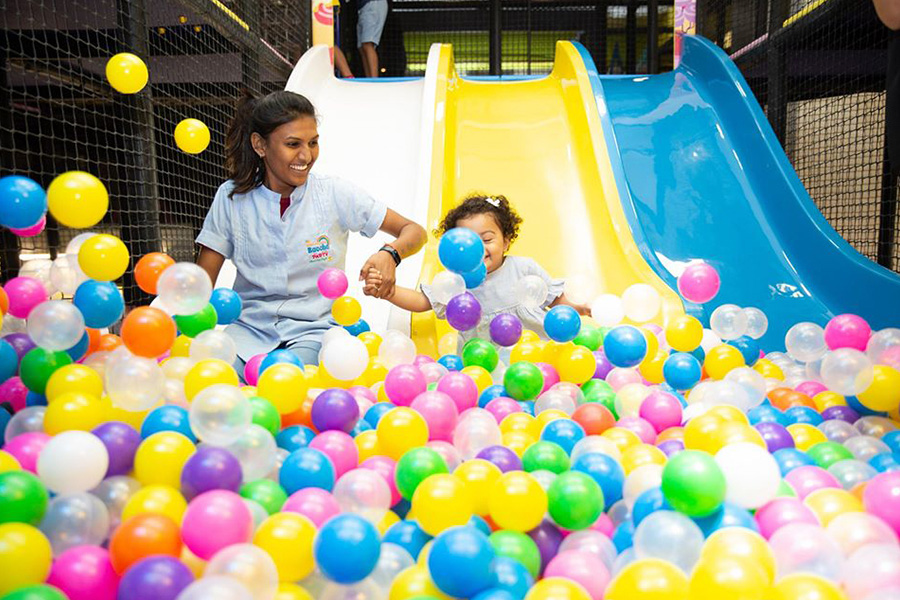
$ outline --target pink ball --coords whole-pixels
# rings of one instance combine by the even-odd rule
[[[695,263],[687,267],[677,280],[678,291],[684,299],[700,304],[708,302],[716,296],[721,286],[720,276],[715,268],[706,263]]]
[[[657,433],[661,432],[670,427],[681,426],[683,410],[680,403],[676,397],[659,389],[654,389],[644,400],[640,405],[639,416],[651,424]]]
[[[96,546],[83,545],[74,547],[64,551],[53,562],[47,583],[60,589],[71,600],[116,600],[119,576],[112,566],[109,553],[106,549]]]
[[[614,367],[608,374],[605,380],[612,387],[614,391],[618,392],[624,386],[631,383],[641,383],[643,379],[638,370],[624,368]]]
[[[330,430],[317,434],[308,446],[323,452],[332,462],[335,469],[336,480],[348,471],[358,467],[358,450],[351,436],[342,431]]]
[[[243,376],[246,383],[251,386],[257,386],[259,374],[259,369],[262,361],[266,358],[267,354],[265,353],[254,355],[246,364],[243,371]]]
[[[664,331],[661,326],[657,324],[653,323],[649,323],[642,325],[642,327],[657,336]]]
[[[616,426],[633,432],[640,438],[643,443],[648,444],[653,444],[656,439],[656,431],[651,423],[640,417],[622,417],[616,424]]]
[[[7,441],[3,447],[3,449],[15,457],[18,461],[23,469],[32,473],[36,473],[36,466],[39,454],[47,443],[52,437],[47,434],[42,432],[30,432],[21,434]]]
[[[11,405],[14,413],[26,407],[27,401],[28,390],[19,376],[13,376],[0,384],[0,403],[7,402]]]
[[[396,466],[396,461],[386,456],[372,456],[361,463],[360,467],[375,471],[385,479],[391,491],[391,507],[402,499],[396,484],[395,476]]]
[[[541,393],[546,391],[555,384],[560,382],[560,377],[555,367],[547,363],[542,362],[538,362],[533,364],[535,364],[541,372],[543,376],[543,387]]]
[[[359,408],[359,413],[361,416],[365,414],[369,408],[377,402],[376,394],[369,388],[362,386],[353,386],[347,390],[354,398]]]
[[[253,532],[253,521],[251,513],[241,496],[233,492],[225,490],[212,490],[195,497],[188,505],[182,521],[182,538],[185,544],[195,555],[205,560],[210,559],[216,552],[229,545],[249,542]]]
[[[30,277],[16,277],[8,281],[3,287],[8,296],[9,302],[9,307],[8,312],[13,316],[19,318],[26,318],[32,309],[49,298],[48,294],[42,283],[38,280]]]
[[[409,406],[418,395],[426,391],[427,385],[425,378],[417,367],[409,364],[402,364],[391,368],[384,380],[384,390],[389,399],[397,406]]]
[[[413,364],[414,366],[418,367],[424,364],[428,364],[437,362],[431,357],[426,355],[420,354],[415,357]]]
[[[835,476],[820,467],[813,465],[806,465],[794,469],[785,475],[784,479],[796,492],[799,499],[802,500],[814,491],[825,488],[835,488],[842,489],[842,486]]]
[[[806,523],[818,525],[818,520],[814,513],[797,498],[776,498],[759,508],[754,516],[762,536],[769,539],[773,533],[783,526],[793,523]]]
[[[456,404],[459,413],[476,406],[479,392],[476,384],[468,375],[461,372],[453,371],[443,376],[439,381],[436,389],[450,396]]]
[[[321,294],[327,298],[331,299],[335,299],[343,295],[348,290],[348,279],[346,275],[342,270],[335,268],[326,268],[319,276],[317,280],[317,286]]]
[[[437,390],[421,392],[411,403],[410,407],[421,415],[425,420],[428,426],[429,440],[450,441],[459,416],[456,405],[450,396]]]
[[[817,394],[828,389],[824,384],[814,381],[804,381],[796,386],[795,390],[808,396],[811,398]]]
[[[29,227],[18,229],[10,228],[10,231],[14,234],[20,237],[33,237],[40,234],[44,229],[46,225],[46,215],[43,215],[37,223]]]
[[[608,514],[604,512],[600,516],[590,527],[589,529],[599,532],[611,538],[615,530],[615,526]]]
[[[842,314],[831,319],[825,328],[824,333],[826,343],[831,351],[840,348],[853,348],[865,353],[871,330],[869,325],[862,317],[851,314]]]
[[[602,600],[605,590],[610,580],[610,574],[602,559],[594,553],[585,551],[568,550],[558,554],[547,564],[543,577],[560,577],[571,580],[583,586],[593,600]]]
[[[524,411],[517,401],[507,397],[499,396],[490,401],[485,407],[486,410],[493,415],[499,424],[507,415],[518,412]]]
[[[340,505],[331,493],[319,488],[304,488],[290,495],[282,507],[281,512],[292,512],[305,516],[318,528],[328,520],[341,512]]]
[[[878,474],[869,481],[863,493],[863,502],[867,512],[882,519],[896,532],[900,535],[900,471],[892,471]]]

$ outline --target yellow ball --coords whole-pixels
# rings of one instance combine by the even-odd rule
[[[539,342],[540,338],[538,334],[531,330],[524,329],[519,340],[519,343],[532,342]]]
[[[342,296],[334,300],[331,312],[333,317],[338,324],[345,326],[353,325],[358,322],[361,317],[362,313],[361,307],[359,303],[355,298],[348,296]]]
[[[763,567],[751,561],[741,560],[729,556],[711,555],[702,557],[695,566],[690,579],[688,596],[689,600],[735,599],[744,600],[769,600],[768,592],[770,587],[767,575]]]
[[[510,355],[510,364],[517,362],[542,362],[542,344],[537,341],[528,341],[520,340],[512,349]]]
[[[187,437],[182,434],[170,431],[162,431],[145,438],[138,447],[134,461],[134,477],[144,485],[159,484],[179,489],[181,473],[185,463],[195,451],[195,446]]]
[[[623,568],[612,580],[606,590],[604,596],[605,600],[686,600],[688,591],[688,580],[686,576],[679,568],[664,560],[649,558],[635,560]]]
[[[235,386],[239,386],[239,380],[237,374],[231,365],[221,359],[207,359],[198,362],[187,373],[184,380],[184,389],[186,398],[190,401],[201,391],[209,386],[222,383]]]
[[[134,516],[142,514],[160,514],[170,518],[174,523],[180,523],[187,507],[187,502],[183,495],[176,489],[167,485],[147,485],[133,494],[126,503],[122,513],[122,523]]]
[[[473,500],[474,512],[480,516],[486,516],[489,512],[488,500],[493,484],[502,474],[499,468],[491,462],[477,458],[463,462],[457,467],[453,474],[464,482]]]
[[[388,510],[376,526],[381,536],[383,537],[390,528],[401,520],[399,516],[395,512]]]
[[[428,441],[428,428],[425,419],[416,411],[407,407],[397,407],[385,413],[377,423],[376,430],[380,448],[386,456],[398,460],[410,449],[425,445]]]
[[[833,406],[846,406],[847,404],[846,399],[842,395],[832,391],[824,391],[817,394],[812,398],[817,411],[821,412]]]
[[[48,210],[59,223],[72,228],[81,229],[91,227],[99,223],[107,212],[109,203],[107,190],[101,181],[91,174],[80,171],[69,171],[54,178],[47,190]]]
[[[544,342],[540,361],[557,367],[559,359],[564,351],[571,346],[575,346],[572,342],[559,343],[551,340]]]
[[[494,482],[489,497],[489,513],[492,520],[501,528],[524,532],[529,531],[539,525],[548,509],[548,498],[546,493],[539,483],[531,474],[520,471],[511,471],[502,475]]]
[[[663,383],[665,379],[664,374],[664,368],[665,362],[669,355],[665,351],[659,350],[652,358],[646,359],[639,365],[638,369],[642,376],[648,381],[655,384],[659,384]]]
[[[570,382],[581,385],[591,379],[596,369],[596,358],[588,348],[578,345],[573,345],[562,350],[557,361],[559,377],[563,381]]]
[[[745,366],[745,362],[742,353],[736,348],[727,344],[721,344],[721,345],[711,348],[704,361],[704,366],[707,373],[713,379],[722,379],[733,369]]]
[[[373,456],[383,455],[379,442],[376,430],[368,430],[359,433],[354,439],[354,442],[357,447],[359,458],[359,463]]]
[[[538,433],[536,435],[540,435],[546,425],[554,420],[563,419],[568,419],[569,415],[563,411],[558,409],[554,409],[546,409],[540,412],[535,418],[535,424]]]
[[[659,351],[659,341],[656,335],[642,326],[638,326],[637,328],[644,337],[647,343],[647,348],[645,357],[641,364],[649,361],[653,359]]]
[[[106,76],[111,86],[120,93],[127,94],[134,94],[139,92],[146,86],[149,77],[147,66],[141,58],[131,53],[120,53],[111,57],[106,64]]]
[[[280,414],[288,414],[297,410],[306,398],[308,387],[308,383],[302,369],[295,365],[288,363],[277,363],[267,368],[260,376],[257,383],[257,392],[259,396],[271,402]],[[319,374],[320,378],[323,372],[320,366]]]
[[[767,378],[780,380],[784,380],[785,376],[781,368],[767,359],[763,359],[761,358],[754,364],[753,369]]]
[[[699,347],[703,336],[703,327],[700,321],[694,317],[689,315],[679,315],[669,322],[665,329],[665,333],[666,341],[672,349],[681,352],[690,352]]]
[[[445,600],[450,598],[439,590],[431,579],[427,567],[419,565],[412,565],[397,575],[391,584],[387,600],[408,600],[421,597],[432,597]]]
[[[864,512],[865,510],[861,500],[846,490],[834,488],[822,488],[811,493],[802,501],[816,516],[823,527],[827,527],[830,522],[836,517],[849,512]]]
[[[177,146],[183,151],[190,154],[198,154],[204,151],[208,146],[210,142],[210,132],[207,126],[202,122],[196,119],[191,118],[187,118],[178,123],[174,131],[174,137]]]
[[[705,450],[712,453],[710,442],[717,431],[723,427],[726,422],[722,417],[716,414],[707,412],[691,419],[687,423],[684,427],[683,434],[684,434],[683,441],[686,449],[701,450]]]
[[[811,573],[793,573],[782,578],[773,586],[770,600],[847,600],[847,597],[838,586],[824,578]]]
[[[549,577],[540,580],[529,590],[525,597],[525,600],[591,600],[591,596],[587,592],[581,585],[569,579],[561,577]]]
[[[434,474],[424,479],[415,490],[412,500],[412,507],[415,512],[417,521],[423,530],[431,536],[435,536],[451,527],[467,524],[474,514],[473,499],[465,483],[459,478],[449,474]]]
[[[19,588],[44,582],[49,574],[52,560],[52,550],[48,539],[42,532],[33,526],[22,523],[0,523],[0,595],[4,595]]]
[[[387,367],[376,357],[370,357],[369,362],[365,370],[356,381],[353,382],[353,385],[361,385],[365,387],[370,387],[376,383],[383,382],[388,372]]]
[[[706,450],[714,454],[726,446],[733,444],[746,442],[755,444],[763,448],[767,447],[762,435],[754,428],[744,423],[729,421],[725,421],[722,425],[710,438]]]
[[[804,452],[814,445],[828,440],[824,433],[816,427],[810,424],[804,423],[795,423],[787,426],[787,430],[793,438],[796,448]]]
[[[732,422],[741,423],[749,425],[749,421],[745,413],[736,407],[734,406],[722,404],[711,407],[707,412],[707,414],[717,415],[727,422]]]
[[[501,444],[513,451],[521,458],[529,447],[533,444],[538,441],[537,437],[523,431],[510,431],[501,435]]]
[[[281,582],[293,582],[304,578],[314,570],[315,566],[313,551],[313,544],[316,533],[315,525],[305,516],[291,512],[280,512],[272,515],[265,519],[253,535],[253,544],[267,552],[274,561]]]
[[[895,410],[900,406],[900,371],[889,366],[879,364],[874,366],[874,380],[866,390],[858,394],[857,398],[863,406],[872,410],[885,412]]]
[[[654,446],[646,444],[639,444],[628,447],[622,454],[620,462],[627,476],[635,469],[648,464],[665,465],[667,459],[665,453],[658,448]]]
[[[280,583],[277,591],[274,600],[314,600],[313,596],[300,585],[293,583]]]
[[[469,376],[475,383],[479,393],[483,392],[489,386],[493,385],[493,381],[489,372],[481,366],[475,365],[470,365],[462,369],[461,372]]]
[[[776,574],[776,565],[774,556],[765,538],[753,531],[742,527],[726,527],[712,533],[702,546],[701,557],[712,556],[723,556],[745,561],[749,561],[762,567],[769,582],[774,581]]]
[[[78,254],[78,264],[87,276],[98,281],[114,281],[123,275],[128,268],[129,260],[129,253],[124,243],[117,237],[105,234],[97,234],[86,240],[82,245]]]
[[[75,430],[90,431],[102,423],[106,414],[105,407],[98,397],[89,394],[78,392],[69,392],[59,396],[47,406],[43,422],[45,432],[51,435],[55,435],[64,431]]]
[[[60,395],[72,392],[78,392],[91,395],[100,398],[103,393],[103,381],[97,371],[89,367],[79,364],[68,364],[54,371],[48,380],[45,393],[48,403],[52,403]]]
[[[535,438],[539,436],[542,430],[543,425],[536,421],[536,418],[522,411],[517,413],[511,413],[502,419],[499,426],[502,433],[519,432],[524,432]]]
[[[378,355],[378,351],[382,341],[381,335],[371,331],[367,331],[359,334],[357,337],[366,347],[370,357],[375,357]]]
[[[21,470],[21,466],[18,460],[11,454],[4,450],[0,450],[0,473],[10,471]]]
[[[190,357],[190,348],[192,340],[193,339],[183,334],[181,334],[176,337],[170,350],[170,357]]]
[[[612,427],[601,433],[601,437],[609,440],[623,453],[629,448],[642,443],[640,437],[635,433],[627,429],[619,427]]]
[[[119,421],[127,424],[139,431],[145,418],[150,410],[133,412],[113,405],[108,396],[103,396],[100,400],[104,408],[104,421]]]

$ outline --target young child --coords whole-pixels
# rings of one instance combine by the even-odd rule
[[[435,233],[441,235],[452,228],[463,227],[473,230],[481,237],[485,248],[484,260],[488,276],[481,285],[468,291],[478,299],[482,308],[482,317],[479,325],[474,329],[460,333],[460,345],[475,337],[489,338],[488,329],[491,320],[500,313],[511,313],[521,320],[524,327],[547,339],[542,320],[548,309],[561,304],[571,306],[584,316],[589,314],[589,307],[575,304],[569,301],[563,292],[564,280],[551,278],[547,272],[531,258],[507,255],[510,246],[517,237],[521,219],[504,196],[473,195],[465,199],[446,214]],[[380,296],[397,306],[414,312],[433,310],[440,319],[445,317],[446,305],[435,300],[430,286],[422,283],[420,291],[395,286],[392,293]],[[547,285],[547,295],[540,307],[533,308],[523,304],[520,298],[516,298],[514,291],[517,282],[528,275],[539,276]],[[374,294],[385,281],[377,269],[369,269],[366,278],[366,289]]]
[[[360,270],[359,279],[372,268],[383,274],[384,284],[374,296],[393,294],[395,270],[401,259],[418,251],[427,239],[423,228],[391,210],[358,187],[340,178],[315,175],[311,172],[320,151],[315,108],[304,96],[280,90],[257,100],[247,95],[241,102],[226,137],[225,168],[230,179],[219,187],[196,243],[202,246],[197,261],[214,283],[226,257],[232,259],[238,272],[233,287],[244,303],[240,317],[225,330],[234,338],[239,358],[236,368],[254,355],[285,347],[293,352],[306,364],[316,364],[322,334],[333,324],[330,318],[331,301],[317,292],[318,275],[328,266],[343,269],[350,230],[371,238],[379,229],[397,238],[372,254]]]

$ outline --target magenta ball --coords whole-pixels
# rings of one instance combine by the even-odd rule
[[[361,463],[359,467],[372,470],[381,475],[388,484],[391,494],[391,507],[400,501],[402,497],[396,485],[395,473],[396,471],[396,461],[386,456],[372,456]]]
[[[660,389],[655,389],[640,403],[639,416],[652,425],[654,429],[658,433],[670,427],[680,426],[682,422],[682,406],[676,397]]]
[[[358,451],[352,437],[343,431],[329,430],[318,434],[310,443],[308,447],[321,451],[331,460],[335,470],[335,480],[339,479],[346,472],[358,467]]]
[[[36,474],[36,466],[38,457],[40,453],[51,438],[48,434],[41,432],[29,432],[18,435],[10,440],[6,441],[2,449],[16,458],[23,470]]]
[[[776,498],[759,508],[754,516],[761,535],[767,539],[780,528],[786,525],[794,523],[807,523],[819,526],[819,521],[813,512],[797,498]]]
[[[709,264],[703,263],[695,263],[687,267],[677,280],[678,290],[682,297],[688,301],[700,304],[708,302],[716,296],[721,286],[721,281],[717,270]]]
[[[502,396],[500,396],[490,401],[485,407],[488,412],[492,414],[499,424],[503,419],[510,414],[518,412],[523,412],[521,405],[516,401],[510,398]]]
[[[340,505],[331,493],[323,489],[310,487],[302,489],[290,495],[283,505],[281,511],[297,513],[306,517],[318,528],[328,520],[341,512]]]
[[[8,311],[10,315],[19,318],[26,318],[32,309],[48,299],[48,294],[42,283],[36,279],[29,277],[16,277],[6,282],[4,286],[4,291],[8,294],[9,306]]]
[[[557,554],[548,564],[542,577],[561,577],[578,583],[585,589],[593,600],[602,600],[606,587],[610,580],[610,574],[605,564],[598,554],[588,551],[568,550]]]
[[[245,365],[243,372],[243,376],[246,383],[251,386],[257,386],[259,375],[259,369],[262,361],[266,358],[267,354],[265,353],[254,355]]]
[[[825,327],[824,334],[826,343],[831,350],[842,348],[854,348],[864,353],[872,330],[869,325],[862,317],[851,314],[842,314],[831,319]]]
[[[826,385],[816,381],[805,381],[795,386],[795,391],[805,394],[811,398],[821,392],[829,390]]]
[[[642,383],[643,379],[637,370],[626,368],[614,367],[607,375],[605,381],[609,383],[613,390],[617,392],[626,385],[632,383]]]
[[[413,364],[414,366],[419,367],[425,364],[434,363],[436,362],[432,357],[425,355],[420,354],[415,357]]]
[[[314,426],[318,431],[323,432],[334,430],[348,433],[352,431],[359,419],[359,406],[355,398],[345,390],[334,388],[322,391],[313,402],[311,410],[311,419]]]
[[[556,368],[548,363],[538,362],[533,364],[535,364],[541,372],[543,377],[543,386],[541,392],[542,393],[550,389],[554,385],[560,382],[560,377]]]
[[[493,342],[501,346],[507,347],[512,346],[518,342],[522,335],[523,327],[521,320],[514,315],[507,313],[502,313],[492,319],[489,328],[490,336]]]
[[[450,441],[457,423],[459,413],[456,404],[450,396],[437,390],[421,392],[411,403],[410,407],[421,415],[425,420],[428,426],[429,440]]]
[[[868,482],[863,493],[863,501],[866,511],[884,520],[896,533],[900,534],[900,471],[892,471],[878,474]]]
[[[29,390],[18,376],[13,376],[0,384],[0,403],[9,403],[15,413],[27,406],[27,397]]]
[[[71,548],[63,552],[54,560],[47,583],[60,589],[71,600],[116,600],[119,577],[112,566],[108,550],[100,547],[84,545]]]
[[[45,229],[46,223],[46,215],[43,215],[37,223],[29,227],[18,229],[10,228],[10,231],[14,234],[20,237],[33,237],[40,234]]]
[[[250,542],[253,531],[253,521],[251,513],[241,496],[233,492],[224,490],[214,490],[199,495],[189,503],[182,520],[182,539],[186,546],[201,559],[208,560],[221,549],[231,545]]]
[[[842,489],[842,485],[832,474],[818,466],[810,465],[805,465],[794,469],[784,476],[785,481],[794,489],[801,500],[805,499],[809,494],[820,489],[827,488],[835,488]]]
[[[643,443],[648,444],[652,444],[656,441],[657,432],[650,422],[640,417],[622,417],[616,424],[616,426],[633,432],[640,438]]]
[[[437,390],[446,394],[452,398],[457,407],[459,413],[476,406],[479,394],[477,386],[471,377],[461,372],[454,371],[448,373],[441,378],[437,385]]]
[[[424,376],[416,366],[408,364],[402,364],[394,367],[387,373],[384,383],[384,390],[389,399],[397,406],[409,406],[418,395],[426,391],[427,383]]]
[[[589,529],[600,532],[610,538],[613,536],[615,529],[615,525],[607,513],[601,513],[600,517],[591,525]]]
[[[319,276],[317,280],[317,287],[321,294],[327,298],[331,299],[335,299],[345,294],[348,288],[348,279],[346,275],[342,270],[335,268],[326,268]]]

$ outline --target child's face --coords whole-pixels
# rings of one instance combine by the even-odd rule
[[[456,226],[471,229],[479,235],[484,243],[485,251],[484,261],[489,274],[501,266],[504,255],[508,249],[509,244],[505,239],[495,218],[490,213],[483,213],[460,219],[456,222]]]
[[[267,140],[254,132],[253,137],[253,147],[263,159],[266,167],[266,187],[284,195],[289,194],[293,189],[306,183],[310,171],[319,153],[317,123],[313,117],[304,116],[282,125],[271,132]]]

